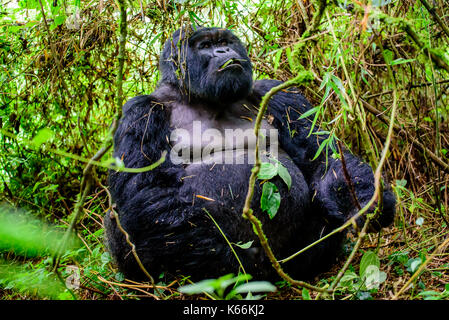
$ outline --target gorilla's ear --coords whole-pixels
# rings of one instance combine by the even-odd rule
[[[185,71],[182,60],[186,58],[184,54],[187,47],[187,40],[194,32],[202,28],[202,26],[196,25],[188,25],[175,31],[171,37],[165,42],[163,50],[159,60],[160,82],[171,84],[177,86],[181,86],[180,80],[181,76]]]
[[[182,29],[177,29],[169,39],[165,42],[163,50],[159,60],[160,80],[161,83],[168,83],[174,85],[178,85],[179,81],[177,75],[176,75],[178,68],[177,66],[179,62],[179,52],[178,44],[181,32]]]

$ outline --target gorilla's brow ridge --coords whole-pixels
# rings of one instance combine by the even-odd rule
[[[194,45],[197,41],[206,39],[211,40],[225,38],[229,39],[233,39],[234,38],[232,34],[228,30],[224,29],[204,29],[196,31],[188,40],[189,44],[190,45]]]

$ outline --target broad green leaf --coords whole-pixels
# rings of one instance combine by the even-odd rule
[[[403,179],[401,180],[396,180],[396,186],[405,187],[407,183],[407,180]]]
[[[370,265],[377,267],[378,270],[380,266],[380,262],[379,259],[376,254],[372,251],[366,251],[363,256],[360,263],[360,267],[359,274],[361,278],[363,278],[367,269]]]
[[[278,165],[278,174],[281,178],[286,184],[288,188],[288,190],[290,190],[292,182],[292,180],[291,176],[286,168],[280,163]]]
[[[119,272],[117,272],[114,277],[117,281],[122,282],[125,280],[125,277],[123,273]]]
[[[237,285],[246,281],[251,280],[252,276],[248,274],[240,274],[233,278],[233,274],[229,274],[224,276],[217,279],[216,286],[219,290],[219,293],[223,294],[225,289],[232,284],[236,284]]]
[[[64,15],[60,15],[56,17],[54,21],[54,24],[57,26],[61,25],[65,22],[66,18],[66,16]]]
[[[267,212],[271,220],[272,219],[273,219],[277,212],[280,206],[280,204],[281,198],[277,188],[273,183],[269,182],[265,182],[263,185],[261,200],[260,199],[261,204],[261,208],[262,210]]]
[[[276,162],[276,165],[277,173],[286,184],[288,188],[288,190],[290,190],[292,181],[291,177],[288,171],[280,161],[274,158],[271,159],[275,162]]]
[[[255,281],[247,283],[238,286],[235,290],[236,293],[259,292],[272,292],[276,291],[276,287],[269,282],[265,281]]]
[[[407,262],[407,271],[414,273],[419,267],[422,263],[422,259],[420,258],[416,258],[412,259],[408,259],[410,260]]]
[[[189,294],[198,294],[204,292],[209,293],[213,293],[215,289],[214,287],[215,279],[206,279],[208,280],[203,280],[199,282],[192,284],[186,285],[178,288],[178,291],[182,293]]]
[[[42,268],[34,269],[26,264],[27,265],[22,265],[15,263],[10,260],[6,260],[0,259],[0,284],[3,289],[13,289],[19,292],[25,293],[26,292],[32,295],[36,295],[43,298],[58,299],[70,299],[70,297],[62,295],[66,289],[63,283],[52,273]]]
[[[386,279],[386,273],[384,272],[379,271],[378,267],[373,265],[369,265],[366,269],[364,275],[364,284],[367,289],[378,289],[380,284],[384,282]]]
[[[260,170],[258,174],[258,179],[265,180],[270,179],[277,175],[278,171],[277,167],[271,163],[267,162],[263,162],[261,165]]]
[[[17,211],[5,206],[0,206],[0,252],[5,251],[14,252],[14,254],[29,257],[43,256],[49,254],[54,254],[58,251],[65,234],[58,228],[49,226],[45,224],[31,215]],[[74,249],[77,244],[77,239],[71,236],[66,243],[66,245],[62,250]]]
[[[339,283],[339,285],[343,285],[348,283],[349,282],[356,279],[359,279],[359,276],[355,273],[351,271],[347,270],[341,279]]]

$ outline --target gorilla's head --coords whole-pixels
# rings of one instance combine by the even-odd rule
[[[204,101],[224,103],[236,101],[247,96],[252,91],[252,66],[246,50],[240,40],[228,30],[219,28],[205,28],[199,27],[195,30],[187,28],[177,30],[165,44],[160,60],[161,83],[167,83],[178,87],[187,97]]]

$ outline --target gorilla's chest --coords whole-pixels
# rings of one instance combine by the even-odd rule
[[[188,165],[204,163],[233,164],[254,164],[256,137],[254,133],[254,125],[258,109],[248,101],[241,101],[221,109],[201,105],[187,105],[180,103],[172,104],[171,111],[170,124],[172,128],[171,136],[169,137],[172,147],[171,162],[183,163]],[[277,141],[278,135],[277,130],[264,119],[261,126],[260,137],[259,154],[263,158],[269,154],[277,157],[278,147]]]

